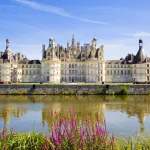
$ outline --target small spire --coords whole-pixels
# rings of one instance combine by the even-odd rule
[[[72,36],[72,39],[74,39],[74,33]]]
[[[10,40],[8,39],[6,39],[6,50],[10,50]]]
[[[75,46],[75,38],[73,33],[72,40],[72,46]]]
[[[141,38],[139,40],[139,47],[143,47],[143,42]]]

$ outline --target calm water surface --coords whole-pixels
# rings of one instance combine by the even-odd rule
[[[97,115],[99,115],[102,121],[105,117],[107,123],[107,127],[109,131],[117,134],[129,134],[137,132],[144,133],[150,133],[150,96],[114,96],[116,97],[110,96],[0,96],[0,129],[5,128],[3,127],[11,128],[13,127],[15,131],[22,132],[26,132],[33,129],[33,125],[36,132],[40,132],[49,130],[52,117],[51,116],[51,110],[55,110],[64,114],[68,112],[69,108],[77,108],[78,114],[81,118],[86,118],[86,116],[94,117]]]

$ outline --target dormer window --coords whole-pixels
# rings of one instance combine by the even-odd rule
[[[36,64],[36,61],[33,61],[33,64]]]

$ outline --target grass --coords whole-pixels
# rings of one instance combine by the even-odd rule
[[[105,119],[102,126],[100,122],[100,118],[96,115],[94,119],[88,117],[84,120],[81,120],[78,116],[78,111],[77,111],[73,108],[74,109],[69,109],[68,113],[64,115],[60,114],[53,110],[50,114],[53,119],[52,119],[50,132],[45,134],[43,133],[35,133],[34,130],[30,132],[26,133],[19,133],[12,131],[14,130],[6,131],[4,128],[1,132],[0,141],[0,149],[3,150],[149,150],[150,148],[150,138],[142,137],[138,135],[134,137],[131,137],[127,140],[122,137],[117,137],[113,134],[109,134],[107,130],[106,123]]]

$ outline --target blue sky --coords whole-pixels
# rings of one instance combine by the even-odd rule
[[[57,44],[65,46],[68,41],[71,42],[72,34],[75,34],[76,41],[80,41],[82,44],[86,43],[90,43],[93,37],[97,37],[98,41],[98,48],[100,45],[104,45],[105,55],[105,60],[112,59],[121,59],[119,58],[124,57],[129,53],[137,54],[138,48],[138,41],[141,36],[144,42],[144,48],[148,56],[150,56],[150,20],[149,18],[150,14],[150,10],[149,8],[150,4],[150,0],[110,0],[65,0],[0,0],[0,51],[5,51],[5,41],[8,37],[11,41],[11,48],[13,52],[20,52],[27,56],[30,59],[41,59],[42,55],[41,45],[45,43],[47,48],[48,44],[49,37],[55,38]]]

